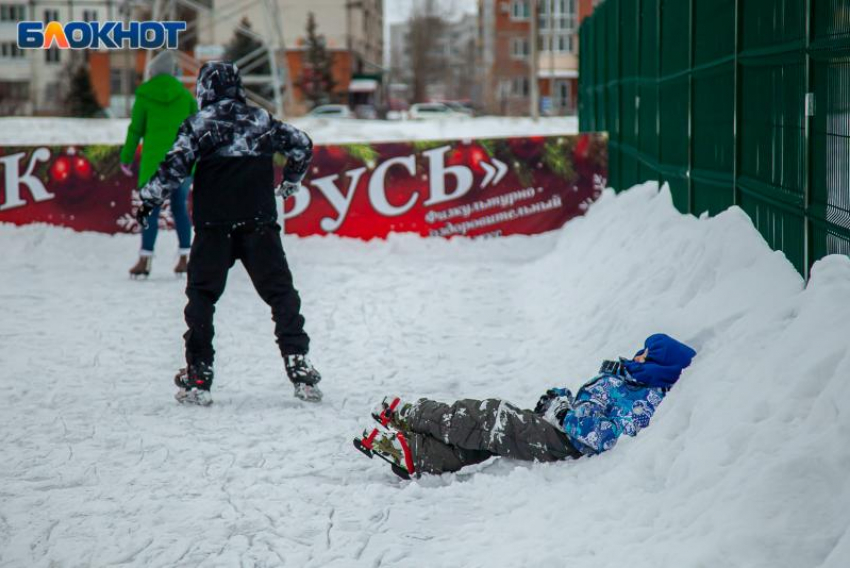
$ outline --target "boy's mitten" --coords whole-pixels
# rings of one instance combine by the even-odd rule
[[[145,229],[148,227],[148,218],[155,207],[150,203],[143,200],[140,205],[136,212],[136,219],[142,228]]]
[[[553,400],[558,397],[557,391],[560,389],[556,389],[548,389],[539,399],[534,409],[533,413],[540,415],[544,414],[550,405]]]
[[[276,194],[281,197],[285,200],[296,192],[297,192],[300,186],[300,183],[283,180],[277,187],[275,191]]]
[[[540,398],[534,410],[534,412],[553,424],[560,425],[563,421],[566,414],[573,406],[573,396],[570,390],[566,388],[555,388],[547,390]]]

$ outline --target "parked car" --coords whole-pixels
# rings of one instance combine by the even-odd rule
[[[374,120],[379,118],[379,114],[375,106],[368,104],[362,104],[356,106],[354,111],[357,118],[361,119],[365,119]]]
[[[338,104],[327,104],[318,106],[311,110],[306,116],[314,118],[343,119],[349,119],[354,118],[354,114],[352,112],[346,105]]]
[[[472,108],[459,101],[442,101],[442,103],[449,107],[452,110],[457,113],[465,115],[470,117],[474,116],[474,112]]]
[[[452,118],[462,117],[467,115],[456,112],[446,105],[442,103],[418,103],[410,106],[409,117],[412,119],[429,119]]]

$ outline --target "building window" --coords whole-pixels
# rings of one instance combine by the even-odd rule
[[[50,101],[54,103],[54,106],[58,102],[61,93],[60,82],[51,82],[46,84],[44,88],[44,96],[46,101]]]
[[[501,80],[498,85],[498,95],[499,99],[503,99],[507,98],[510,94],[512,89],[512,82],[509,80]]]
[[[20,58],[24,58],[24,52],[18,47],[16,42],[2,42],[0,45],[0,57],[5,58],[15,59]]]
[[[555,105],[558,112],[565,112],[572,109],[570,82],[561,80],[555,82]]]
[[[514,59],[527,59],[530,53],[529,38],[519,37],[511,38],[511,57]]]
[[[10,82],[0,81],[0,100],[4,99],[17,100],[25,100],[29,99],[30,86],[28,82]]]
[[[126,72],[123,68],[112,67],[110,70],[110,92],[114,95],[126,95],[134,93],[137,86],[142,82],[143,76],[130,70],[128,77]],[[124,88],[125,80],[128,84],[129,92]]]
[[[44,18],[43,20],[45,24],[55,21],[59,21],[59,14],[58,10],[54,9],[45,9],[44,12]]]
[[[511,20],[525,20],[529,19],[530,15],[530,5],[529,0],[513,0],[511,7]]]
[[[117,68],[110,68],[110,92],[113,94],[122,94],[122,90],[123,85],[122,78],[122,70]]]
[[[88,22],[98,21],[97,20],[97,11],[95,10],[83,10],[83,21]]]
[[[541,36],[539,44],[541,51],[548,51],[553,50],[557,53],[575,53],[575,35],[571,33],[569,34],[560,34],[549,36]]]
[[[48,63],[59,63],[61,59],[61,52],[56,46],[48,48],[50,49],[45,50],[45,61]]]
[[[574,35],[577,29],[577,16],[575,0],[543,0],[539,17],[539,25],[541,32],[540,48],[547,51],[552,50],[563,53],[574,53]]]
[[[511,94],[515,97],[529,97],[529,78],[525,76],[521,76],[519,77],[514,77],[511,82]]]
[[[25,19],[26,6],[23,4],[0,4],[0,21],[17,22]]]

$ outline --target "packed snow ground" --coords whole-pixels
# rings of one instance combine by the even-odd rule
[[[472,118],[456,117],[450,119],[389,121],[371,120],[299,118],[291,120],[294,125],[308,132],[316,144],[333,144],[474,138],[557,135],[574,134],[578,132],[577,117],[550,117],[536,121],[530,118],[496,117],[485,116]],[[107,144],[124,144],[129,119],[83,119],[48,117],[0,117],[0,146]]]
[[[272,322],[241,267],[236,266],[217,312],[217,375],[212,408],[180,407],[172,398],[171,376],[181,363],[183,285],[170,274],[174,235],[163,233],[152,279],[136,283],[125,276],[138,244],[135,237],[76,233],[46,226],[0,227],[0,346],[0,567],[92,566],[515,567],[519,566],[840,568],[850,565],[850,410],[847,394],[850,363],[850,260],[833,256],[817,264],[807,287],[781,254],[770,251],[740,209],[700,220],[675,213],[668,192],[649,185],[616,196],[607,192],[588,214],[554,234],[483,241],[400,238],[366,243],[333,238],[285,239],[313,341],[313,360],[324,375],[325,402],[315,406],[292,399],[272,337]],[[528,406],[550,385],[577,387],[596,370],[601,359],[633,353],[646,335],[663,330],[695,346],[700,354],[643,433],[596,458],[542,465],[496,459],[458,474],[405,482],[352,449],[351,438],[369,424],[368,411],[387,392],[449,400],[464,397],[503,397]]]

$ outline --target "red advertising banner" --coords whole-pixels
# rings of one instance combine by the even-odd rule
[[[284,213],[285,232],[302,236],[332,234],[363,239],[382,238],[395,231],[430,236],[490,236],[539,233],[558,228],[571,218],[582,214],[607,184],[607,140],[601,133],[565,136],[317,146],[311,168],[299,191],[286,202]],[[139,231],[132,213],[138,202],[134,179],[122,175],[119,165],[120,146],[95,146],[0,148],[0,222],[19,224],[43,222],[80,230],[110,233]],[[160,225],[170,226],[170,213],[165,207]]]

